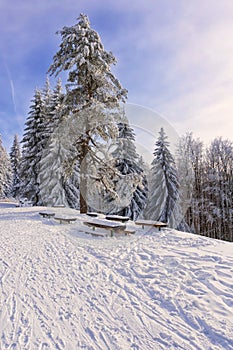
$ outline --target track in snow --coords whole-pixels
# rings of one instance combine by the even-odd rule
[[[109,349],[116,350],[133,349],[158,350],[167,349],[208,350],[233,349],[233,258],[218,251],[218,247],[222,247],[223,243],[201,237],[169,230],[142,235],[140,229],[136,237],[108,238],[90,238],[79,232],[82,227],[80,222],[70,225],[61,225],[39,217],[37,208],[25,208],[9,209],[0,209],[0,233],[1,237],[0,256],[0,349],[32,350],[63,349],[73,350],[80,349]]]

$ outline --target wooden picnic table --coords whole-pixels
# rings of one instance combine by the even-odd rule
[[[55,216],[55,213],[51,211],[42,211],[44,212],[39,212],[40,215],[45,218],[50,218]]]
[[[69,223],[73,222],[77,220],[77,217],[68,216],[62,215],[58,215],[60,216],[55,216],[54,219],[59,221],[61,223],[59,224],[65,223]]]
[[[111,234],[111,238],[117,231],[124,231],[126,227],[124,224],[121,224],[117,222],[112,221],[108,221],[96,219],[95,219],[91,221],[87,221],[83,222],[83,224],[88,226],[95,230],[95,228],[101,228],[105,229],[110,230]]]
[[[129,220],[129,217],[127,216],[111,215],[106,215],[106,217],[105,217],[107,220],[120,221],[124,223],[125,222]]]
[[[150,226],[159,228],[159,231],[162,229],[160,228],[167,227],[167,223],[159,222],[160,221],[146,220],[138,220],[136,221],[135,222],[136,225],[141,225],[144,230],[145,225],[146,226]]]

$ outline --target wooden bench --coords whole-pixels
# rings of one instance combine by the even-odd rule
[[[132,229],[126,229],[128,228],[122,230],[118,230],[117,233],[118,234],[124,234],[125,236],[129,235],[128,236],[132,234],[135,234],[136,231]]]
[[[80,228],[80,232],[91,235],[98,236],[96,235],[100,236],[104,236],[103,237],[108,235],[108,232],[103,232],[99,231],[99,232],[92,229],[94,228],[83,227],[84,228]]]
[[[105,217],[107,220],[120,221],[124,223],[125,222],[129,220],[129,217],[125,216],[111,215],[106,215],[106,217]]]
[[[107,235],[107,233],[101,232],[96,231],[90,228],[88,231],[88,229],[80,230],[86,234],[89,234],[93,236],[106,237]],[[135,234],[136,231],[132,229],[126,229],[128,228],[120,230],[119,230],[114,233],[128,235]]]
[[[75,222],[77,219],[77,217],[65,216],[55,216],[54,219],[59,221],[61,225],[63,223],[68,223]]]
[[[98,217],[98,213],[94,212],[88,212],[85,214],[91,217]]]
[[[45,218],[49,218],[50,220],[50,218],[55,216],[55,213],[51,211],[42,211],[44,212],[39,212],[40,215]]]
[[[159,228],[159,231],[162,229],[160,228],[167,227],[167,223],[159,222],[160,221],[146,220],[138,220],[134,223],[137,225],[141,225],[144,230],[145,225],[146,226],[150,226],[154,227]]]
[[[92,231],[90,234],[93,236],[102,237],[106,237],[106,234],[105,233]]]
[[[125,230],[126,226],[117,222],[109,221],[110,222],[103,220],[95,219],[95,220],[83,222],[84,225],[86,225],[92,228],[94,232],[95,228],[102,228],[110,231],[111,237],[118,231],[122,231]]]

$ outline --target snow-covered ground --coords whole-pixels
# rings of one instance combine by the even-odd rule
[[[138,227],[135,235],[110,238],[95,237],[79,232],[85,228],[82,223],[83,217],[73,210],[57,208],[56,211],[75,214],[79,217],[75,224],[60,224],[52,219],[42,219],[38,213],[42,208],[35,207],[15,208],[13,204],[1,203],[0,211],[0,349],[32,350],[61,349],[73,350],[84,349],[92,350],[99,349],[123,350],[134,349],[147,350],[174,349],[201,350],[233,349],[233,244],[167,229],[160,232],[155,229],[143,230]]]

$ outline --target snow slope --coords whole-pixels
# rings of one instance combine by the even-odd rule
[[[124,350],[133,349],[148,350],[173,349],[202,350],[233,349],[233,244],[167,229],[160,232],[155,229],[145,230],[138,228],[135,236],[111,238],[93,237],[81,232],[83,216],[72,210],[57,208],[56,211],[78,215],[78,221],[73,224],[60,224],[51,219],[42,219],[37,212],[43,208],[16,208],[10,204],[0,204],[0,349],[32,350],[53,349]]]

